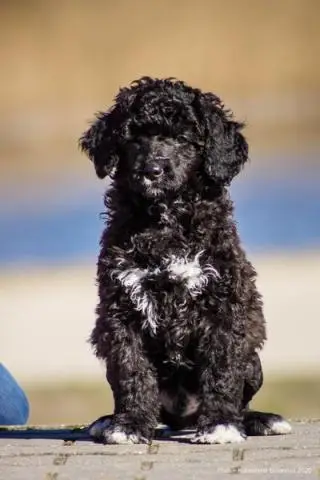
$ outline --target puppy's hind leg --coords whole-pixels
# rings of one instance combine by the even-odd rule
[[[276,414],[254,411],[250,411],[248,408],[249,403],[253,397],[261,387],[263,382],[263,376],[261,364],[258,354],[254,352],[248,365],[246,371],[244,390],[243,395],[244,417],[244,427],[246,435],[251,436],[257,436],[274,435],[287,434],[291,432],[291,425],[281,416]]]
[[[270,413],[254,411],[247,411],[244,415],[244,421],[245,431],[248,436],[256,436],[279,435],[289,434],[292,430],[290,423],[284,419],[281,415]]]
[[[248,363],[246,367],[245,374],[245,379],[243,393],[243,408],[248,409],[250,402],[254,396],[260,389],[263,383],[263,373],[261,363],[259,356],[256,352],[253,352]]]

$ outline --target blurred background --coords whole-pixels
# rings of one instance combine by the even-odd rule
[[[94,357],[87,342],[93,324],[96,300],[95,265],[103,223],[99,216],[103,209],[102,196],[107,184],[96,179],[91,163],[78,151],[77,140],[96,111],[109,107],[118,89],[143,75],[179,77],[192,85],[217,93],[235,113],[237,119],[246,121],[251,162],[232,186],[237,219],[245,247],[259,274],[259,286],[264,295],[269,339],[262,356],[266,382],[254,402],[256,407],[276,410],[291,417],[320,416],[320,326],[319,309],[320,287],[320,95],[319,32],[320,2],[316,0],[247,0],[237,1],[193,0],[66,0],[62,2],[46,0],[2,0],[0,4],[0,50],[1,72],[0,107],[0,359],[24,387],[31,401],[31,423],[62,423],[85,422],[112,410],[112,399],[104,377],[104,369]]]

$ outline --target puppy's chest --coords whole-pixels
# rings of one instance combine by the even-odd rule
[[[141,221],[137,222],[128,239],[128,247],[136,257],[136,261],[146,264],[152,263],[159,267],[164,257],[177,256],[184,257],[189,254],[196,254],[201,250],[207,249],[212,243],[212,230],[211,225],[205,225],[205,228],[199,228],[197,209],[195,206],[187,206],[177,201],[169,208],[161,204],[150,212],[154,215],[144,217]]]
[[[143,265],[144,264],[152,264],[155,266],[160,266],[162,259],[178,253],[179,251],[182,254],[188,250],[188,244],[190,244],[190,239],[177,228],[176,230],[165,228],[161,229],[148,229],[131,237],[130,242],[130,246],[133,250],[133,255],[136,257],[135,260]]]
[[[220,277],[219,269],[207,249],[200,249],[199,245],[190,245],[184,238],[164,234],[156,241],[148,235],[142,235],[136,236],[133,243],[134,247],[131,251],[136,268],[122,273],[121,277],[129,284],[134,284],[135,289],[141,290],[146,299],[152,303],[160,316],[178,320],[180,316],[185,317],[191,302],[204,293],[208,286],[213,282],[217,282]]]
[[[127,242],[127,253],[132,261],[132,267],[126,262],[120,262],[112,273],[112,277],[118,280],[122,285],[132,303],[133,308],[140,313],[140,320],[144,329],[158,335],[170,330],[170,337],[175,339],[175,345],[181,344],[178,338],[185,335],[186,331],[191,330],[202,321],[200,315],[202,311],[199,305],[207,303],[198,301],[220,278],[219,268],[213,258],[211,249],[192,241],[177,228],[176,231],[166,228],[159,230],[145,230],[130,237],[130,244]]]

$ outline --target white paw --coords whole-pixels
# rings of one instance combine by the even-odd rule
[[[245,441],[245,435],[238,430],[234,425],[217,425],[212,431],[208,432],[204,432],[201,434],[196,434],[191,440],[192,443],[211,444],[216,444],[237,443]]]
[[[270,435],[276,435],[287,434],[291,432],[292,430],[292,428],[290,424],[285,420],[280,420],[272,423],[269,428],[270,428]]]
[[[89,430],[89,434],[97,441],[109,444],[127,444],[148,443],[147,439],[133,432],[127,432],[120,426],[114,425],[109,417],[102,417],[92,424]]]
[[[146,443],[146,441],[144,441],[136,434],[132,433],[128,433],[124,431],[120,428],[119,427],[115,428],[110,427],[108,430],[108,428],[104,431],[103,435],[105,443],[110,444],[131,444]]]

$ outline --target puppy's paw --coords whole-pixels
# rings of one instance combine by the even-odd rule
[[[90,426],[89,433],[92,437],[94,441],[101,443],[108,444],[130,444],[149,443],[149,440],[136,431],[127,427],[113,423],[109,416],[100,418]]]
[[[245,413],[244,420],[244,424],[247,435],[254,436],[261,435],[265,436],[270,435],[282,435],[291,433],[292,428],[289,422],[287,421],[280,415],[269,413],[253,411],[249,411]]]
[[[149,443],[148,439],[144,437],[136,431],[122,428],[122,426],[113,425],[105,429],[103,435],[104,443],[109,444],[141,444]]]
[[[103,434],[106,429],[111,425],[112,421],[112,417],[111,415],[107,415],[99,418],[95,421],[89,426],[89,434],[93,439],[94,441],[99,442],[103,442]]]
[[[207,444],[216,444],[237,443],[245,441],[246,437],[235,425],[229,424],[218,424],[212,428],[196,433],[194,437],[191,440],[192,443]]]
[[[270,433],[268,434],[275,435],[282,435],[291,433],[292,429],[292,428],[289,422],[284,419],[280,419],[282,420],[277,420],[273,422],[270,426]]]

